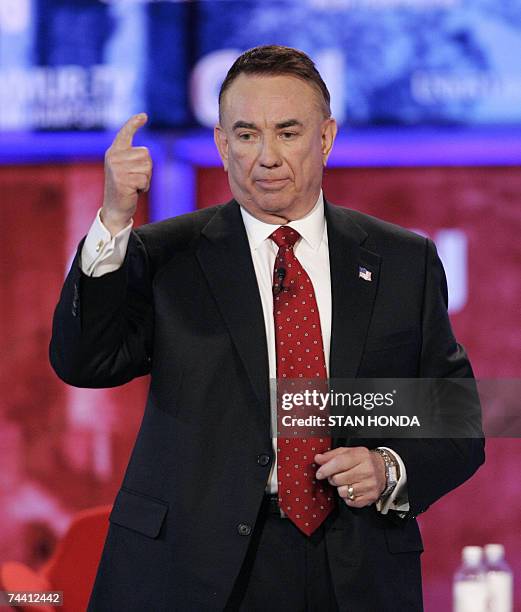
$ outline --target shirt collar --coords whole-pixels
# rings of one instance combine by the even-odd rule
[[[316,203],[312,210],[303,217],[297,220],[291,221],[286,225],[294,228],[311,247],[311,248],[317,251],[323,238],[325,222],[323,193],[321,189]],[[252,251],[258,249],[263,242],[277,229],[278,225],[264,222],[256,218],[248,212],[242,205],[240,209]]]

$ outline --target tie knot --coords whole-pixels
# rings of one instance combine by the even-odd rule
[[[269,236],[276,244],[279,248],[285,246],[292,247],[300,239],[300,235],[294,228],[287,226],[281,226]]]

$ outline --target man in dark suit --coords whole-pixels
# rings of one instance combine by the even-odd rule
[[[50,355],[55,370],[67,384],[109,388],[150,372],[151,384],[142,425],[110,518],[110,526],[90,604],[91,611],[175,610],[396,611],[422,610],[420,555],[423,546],[415,517],[444,494],[469,478],[484,460],[482,439],[423,439],[271,438],[270,421],[277,408],[270,399],[269,378],[331,378],[472,378],[466,354],[455,341],[447,314],[447,294],[443,269],[431,241],[380,220],[326,203],[321,192],[322,174],[336,135],[327,89],[309,57],[291,48],[268,46],[246,51],[232,66],[222,86],[215,138],[235,198],[230,203],[131,230],[139,192],[149,187],[152,165],[147,149],[132,146],[133,135],[146,121],[146,115],[136,115],[121,129],[106,156],[105,200],[67,276],[54,319]]]

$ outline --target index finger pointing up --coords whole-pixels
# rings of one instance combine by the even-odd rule
[[[139,129],[145,125],[148,119],[146,113],[139,113],[139,114],[132,116],[122,127],[117,134],[112,144],[112,149],[127,149],[132,147],[133,138],[138,129]]]

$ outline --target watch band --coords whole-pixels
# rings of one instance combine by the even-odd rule
[[[399,477],[399,465],[395,458],[387,449],[381,448],[376,448],[372,451],[381,455],[384,461],[386,482],[386,486],[379,499],[383,500],[389,496],[393,492],[397,485]]]

